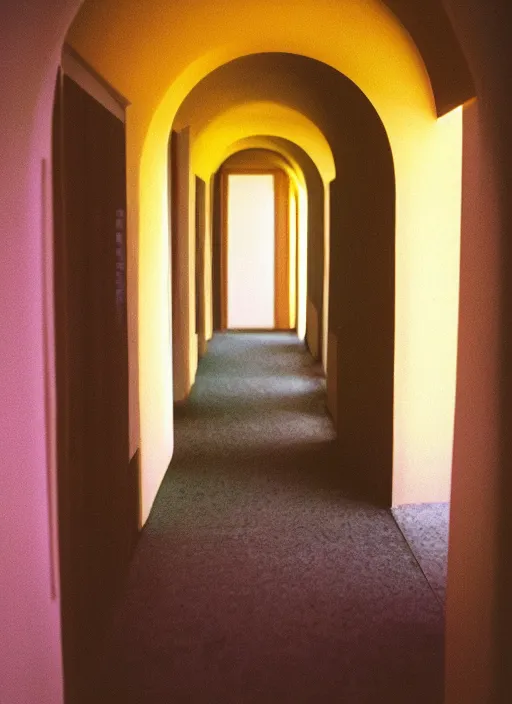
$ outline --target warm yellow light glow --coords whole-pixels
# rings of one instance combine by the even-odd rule
[[[269,135],[257,135],[244,138],[226,146],[224,152],[223,161],[227,159],[231,156],[241,151],[249,149],[262,149],[272,153],[283,158],[275,164],[285,171],[295,184],[299,184],[306,188],[306,183],[303,171],[300,165],[291,152],[287,145],[289,141],[276,138]],[[220,167],[222,162],[218,162],[213,168],[212,175]]]
[[[141,435],[146,467],[158,467],[161,471],[144,471],[141,476],[142,521],[146,520],[163,475],[162,464],[168,462],[173,450],[173,434],[168,432],[173,423],[173,405],[168,402],[172,395],[172,356],[170,326],[170,280],[168,239],[167,232],[161,229],[161,221],[167,218],[167,201],[157,192],[148,204],[143,199],[149,195],[146,190],[142,194],[141,207],[151,218],[148,225],[154,224],[154,235],[141,245],[139,264],[140,268],[139,309],[145,313],[139,317],[139,352],[141,360],[152,359],[152,365],[140,363],[140,387],[148,394],[151,389],[151,400],[141,392]],[[154,283],[153,287],[148,284],[150,274]]]
[[[324,180],[329,181],[335,177],[335,168],[333,155],[326,138],[313,122],[296,110],[271,102],[256,101],[237,106],[220,114],[213,120],[195,137],[192,152],[193,171],[204,178],[214,172],[227,157],[230,145],[253,135],[266,135],[288,139],[302,148],[313,160]]]
[[[422,140],[424,150],[424,170],[411,188],[419,187],[426,196],[422,207],[417,211],[399,214],[415,227],[414,236],[407,236],[406,227],[397,228],[396,324],[396,368],[400,373],[395,376],[394,504],[406,503],[412,495],[422,501],[449,501],[449,496],[455,397],[459,275],[461,213],[462,109],[458,109],[430,125],[429,138]],[[445,189],[440,191],[438,184],[440,176]]]
[[[344,73],[369,97],[382,119],[391,144],[395,165],[397,200],[397,305],[396,320],[394,501],[419,501],[444,495],[451,464],[455,354],[457,258],[458,235],[460,117],[436,122],[430,83],[419,54],[408,33],[379,0],[283,0],[277,4],[274,0],[220,0],[214,4],[201,0],[182,3],[154,0],[149,5],[138,0],[86,0],[70,35],[71,45],[102,75],[132,102],[127,117],[129,207],[137,213],[139,245],[139,347],[142,485],[145,519],[172,452],[172,410],[170,345],[167,331],[170,312],[167,279],[167,139],[177,109],[190,90],[207,74],[229,60],[252,53],[271,51],[298,53],[323,61]],[[137,258],[136,246],[128,254]]]

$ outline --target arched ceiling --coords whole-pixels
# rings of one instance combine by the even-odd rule
[[[250,101],[268,101],[287,106],[302,113],[314,122],[321,131],[329,121],[328,116],[338,105],[339,100],[347,100],[347,95],[339,95],[348,82],[346,78],[322,62],[294,54],[277,52],[255,54],[241,57],[225,64],[209,74],[193,88],[180,107],[173,124],[173,128],[179,130],[189,126],[192,136],[198,135],[221,113]],[[322,87],[329,82],[328,94]]]
[[[193,140],[194,163],[203,174],[219,161],[222,150],[236,138],[257,134],[258,119],[266,126],[258,133],[289,138],[304,148],[313,159],[325,182],[332,180],[336,168],[343,168],[343,161],[347,152],[347,140],[352,144],[356,134],[369,130],[382,129],[382,125],[370,102],[351,81],[327,65],[306,57],[281,53],[248,55],[228,63],[210,74],[193,89],[180,108],[173,126],[177,130],[189,127]],[[281,125],[274,120],[269,122],[270,112],[261,105],[279,105],[302,115],[322,133],[324,142],[328,143],[334,166],[327,168],[327,161],[294,136],[299,124],[287,119],[288,113],[280,111]],[[256,113],[255,105],[261,106]],[[342,166],[336,164],[337,158]]]
[[[138,318],[141,416],[141,459],[150,498],[154,492],[161,466],[167,466],[173,400],[168,390],[170,349],[165,328],[169,318],[168,271],[168,136],[178,109],[191,90],[212,71],[237,58],[258,53],[284,52],[314,59],[331,67],[360,91],[350,95],[357,109],[344,114],[341,104],[336,112],[346,133],[339,145],[339,164],[345,163],[344,150],[355,152],[349,140],[358,131],[354,144],[367,152],[363,169],[355,162],[362,186],[374,175],[374,163],[356,117],[367,113],[368,126],[383,147],[386,135],[390,145],[396,181],[396,360],[394,378],[394,471],[398,481],[419,466],[425,475],[433,464],[418,458],[416,438],[410,427],[411,408],[427,415],[436,407],[436,432],[429,451],[449,456],[452,441],[448,433],[437,433],[440,407],[452,418],[452,401],[444,402],[444,387],[450,388],[456,353],[451,336],[447,342],[450,372],[445,375],[434,360],[446,348],[439,320],[453,321],[455,314],[442,295],[430,296],[432,280],[445,291],[451,306],[455,299],[457,257],[449,258],[445,242],[456,243],[460,227],[460,153],[462,122],[460,111],[440,121],[436,117],[473,95],[452,59],[461,52],[451,41],[439,0],[397,1],[393,6],[401,19],[381,0],[185,0],[86,0],[67,37],[70,44],[97,72],[131,103],[127,116],[128,197],[132,236],[140,246],[138,268],[139,314]],[[332,138],[337,127],[334,121],[323,131],[334,153]],[[440,389],[438,406],[432,403],[432,388]],[[368,104],[381,121],[373,120]]]
[[[264,135],[284,138],[294,142],[309,155],[317,167],[326,183],[335,178],[335,164],[331,149],[325,137],[316,125],[303,114],[286,106],[266,101],[253,101],[240,104],[226,110],[207,122],[202,130],[197,134],[192,147],[192,165],[197,175],[207,178],[217,169],[232,144],[246,138],[256,135]]]
[[[264,153],[267,155],[273,155],[273,158],[280,163],[282,167],[289,173],[293,172],[295,180],[303,186],[306,185],[304,174],[302,169],[298,162],[289,156],[286,149],[277,147],[274,142],[275,138],[263,136],[255,136],[239,140],[228,147],[224,155],[222,162],[217,165],[215,171],[225,166],[229,166],[232,158],[244,153]]]
[[[293,165],[286,156],[271,148],[263,147],[255,148],[234,148],[231,154],[219,165],[221,169],[241,169],[245,170],[258,169],[280,169],[286,173],[289,178],[291,183],[297,188],[305,188],[306,186],[304,175],[298,164]]]
[[[384,0],[385,3],[406,28],[419,50],[428,71],[436,104],[437,113],[440,117],[475,96],[475,87],[467,62],[458,42],[441,0]]]
[[[427,70],[435,99],[437,113],[441,115],[474,95],[470,74],[440,0],[413,3],[408,0],[339,0],[335,3],[330,0],[283,0],[277,3],[272,0],[231,0],[172,2],[165,0],[86,0],[71,29],[69,37],[73,46],[131,100],[156,98],[154,107],[163,96],[177,68],[179,74],[192,65],[195,78],[190,77],[189,87],[217,66],[239,55],[261,51],[295,51],[336,65],[335,57],[342,58],[342,63],[366,65],[365,73],[372,73],[371,64],[378,71],[386,66],[391,81],[400,53],[399,45],[411,37]]]
[[[238,152],[248,150],[264,150],[278,154],[289,163],[303,185],[307,185],[308,175],[313,174],[315,178],[321,179],[321,176],[315,164],[307,153],[296,144],[287,139],[276,137],[261,135],[255,135],[237,141],[230,145],[226,151],[224,158],[226,160]],[[219,162],[216,170],[222,165]]]

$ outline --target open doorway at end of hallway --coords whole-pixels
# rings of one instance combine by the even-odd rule
[[[260,170],[229,170],[222,173],[222,221],[220,275],[221,330],[291,330],[294,326],[290,310],[291,284],[290,269],[291,245],[289,209],[290,185],[287,175],[278,169]]]
[[[228,176],[227,239],[227,325],[228,329],[272,329],[275,324],[275,299],[276,295],[274,278],[275,264],[275,192],[274,177],[270,174],[232,174]]]

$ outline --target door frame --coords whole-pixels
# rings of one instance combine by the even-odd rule
[[[112,574],[106,590],[104,604],[83,603],[84,596],[75,592],[77,562],[83,557],[74,550],[90,516],[82,508],[81,497],[83,490],[73,469],[82,460],[71,452],[71,435],[78,430],[80,447],[94,443],[86,434],[87,421],[72,413],[72,390],[77,388],[77,379],[86,382],[74,365],[72,344],[76,345],[76,323],[72,314],[75,294],[71,289],[76,271],[71,264],[70,253],[73,245],[66,210],[68,196],[66,151],[69,147],[65,137],[66,111],[65,83],[69,81],[92,101],[98,110],[107,111],[116,124],[122,125],[126,149],[125,107],[129,104],[109,86],[69,47],[65,47],[56,83],[52,126],[54,231],[53,236],[54,260],[53,278],[55,311],[56,396],[57,488],[59,515],[61,621],[65,693],[67,698],[78,704],[90,701],[85,691],[88,685],[84,677],[94,644],[82,631],[84,609],[94,610],[101,620],[104,612],[111,608],[114,595],[125,575],[140,527],[140,492],[139,449],[130,458],[129,437],[129,363],[127,306],[126,153],[118,165],[124,176],[124,185],[112,205],[110,226],[111,242],[108,250],[111,275],[109,281],[116,296],[116,328],[122,367],[119,378],[123,390],[120,399],[122,412],[112,426],[112,432],[122,431],[112,456],[116,465],[107,479],[114,488],[108,498],[113,501],[107,509],[122,526],[112,559]],[[85,268],[83,257],[77,264]]]

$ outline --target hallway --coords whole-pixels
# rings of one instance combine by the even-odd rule
[[[215,335],[207,355],[200,363],[196,384],[189,400],[175,411],[175,454],[137,547],[124,595],[116,611],[101,664],[108,676],[100,687],[109,702],[152,704],[318,703],[375,704],[385,702],[434,704],[442,701],[443,663],[443,612],[388,511],[362,503],[345,487],[333,453],[334,431],[324,408],[324,380],[300,341],[290,333]],[[101,701],[98,687],[93,701]]]

